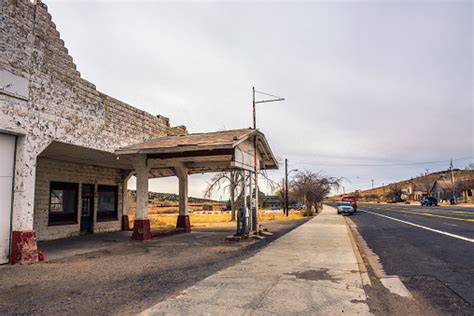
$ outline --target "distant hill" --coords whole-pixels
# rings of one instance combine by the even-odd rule
[[[155,204],[162,203],[169,203],[171,204],[178,203],[179,199],[179,195],[178,194],[166,193],[152,192],[148,192],[149,202],[151,202]],[[199,198],[193,197],[189,197],[188,200],[189,203],[223,203],[220,201],[209,199]],[[128,190],[129,194],[135,199],[136,194],[136,190]]]
[[[357,191],[358,196],[362,200],[383,199],[384,197],[392,188],[397,187],[401,189],[406,190],[412,193],[416,191],[423,192],[429,191],[437,180],[450,180],[451,173],[449,169],[415,177],[397,182],[391,183],[384,186],[376,187],[372,189]],[[470,179],[474,179],[474,170],[468,170],[454,169],[453,172],[455,181]],[[335,195],[328,198],[328,200],[338,200],[344,196],[353,196],[356,192],[350,192],[350,193]]]

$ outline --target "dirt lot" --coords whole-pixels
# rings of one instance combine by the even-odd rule
[[[300,220],[267,222],[264,226],[270,229],[275,235],[260,241],[246,241],[238,243],[223,243],[224,237],[233,232],[233,226],[206,228],[197,228],[191,233],[143,242],[130,242],[118,244],[108,249],[27,266],[0,266],[0,315],[11,314],[77,315],[130,314],[137,313],[186,288],[212,274],[252,255],[276,238],[305,222],[307,219]]]

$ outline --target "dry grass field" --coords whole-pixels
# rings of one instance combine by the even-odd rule
[[[152,230],[168,230],[176,227],[177,217],[177,209],[173,207],[163,210],[163,207],[158,208],[152,207],[149,210],[149,217]],[[231,223],[231,215],[229,211],[225,212],[207,211],[202,211],[190,214],[191,227],[207,227],[218,226],[227,223]],[[288,218],[281,212],[271,212],[263,210],[259,214],[259,222],[262,223],[277,220],[291,220],[303,218],[303,212],[297,211],[290,211]],[[129,215],[130,227],[133,227],[134,213]]]

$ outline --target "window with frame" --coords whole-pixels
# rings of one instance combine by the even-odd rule
[[[118,186],[98,185],[98,196],[97,217],[97,221],[110,221],[118,219]]]
[[[50,185],[49,211],[48,222],[49,225],[56,225],[77,224],[78,204],[78,183],[55,182],[51,182]]]

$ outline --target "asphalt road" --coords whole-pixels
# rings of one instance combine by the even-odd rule
[[[357,213],[351,218],[356,224],[359,231],[371,249],[378,255],[387,275],[399,275],[409,289],[416,292],[422,296],[443,314],[474,315],[474,208],[454,207],[423,207],[416,205],[379,204],[361,204]]]

